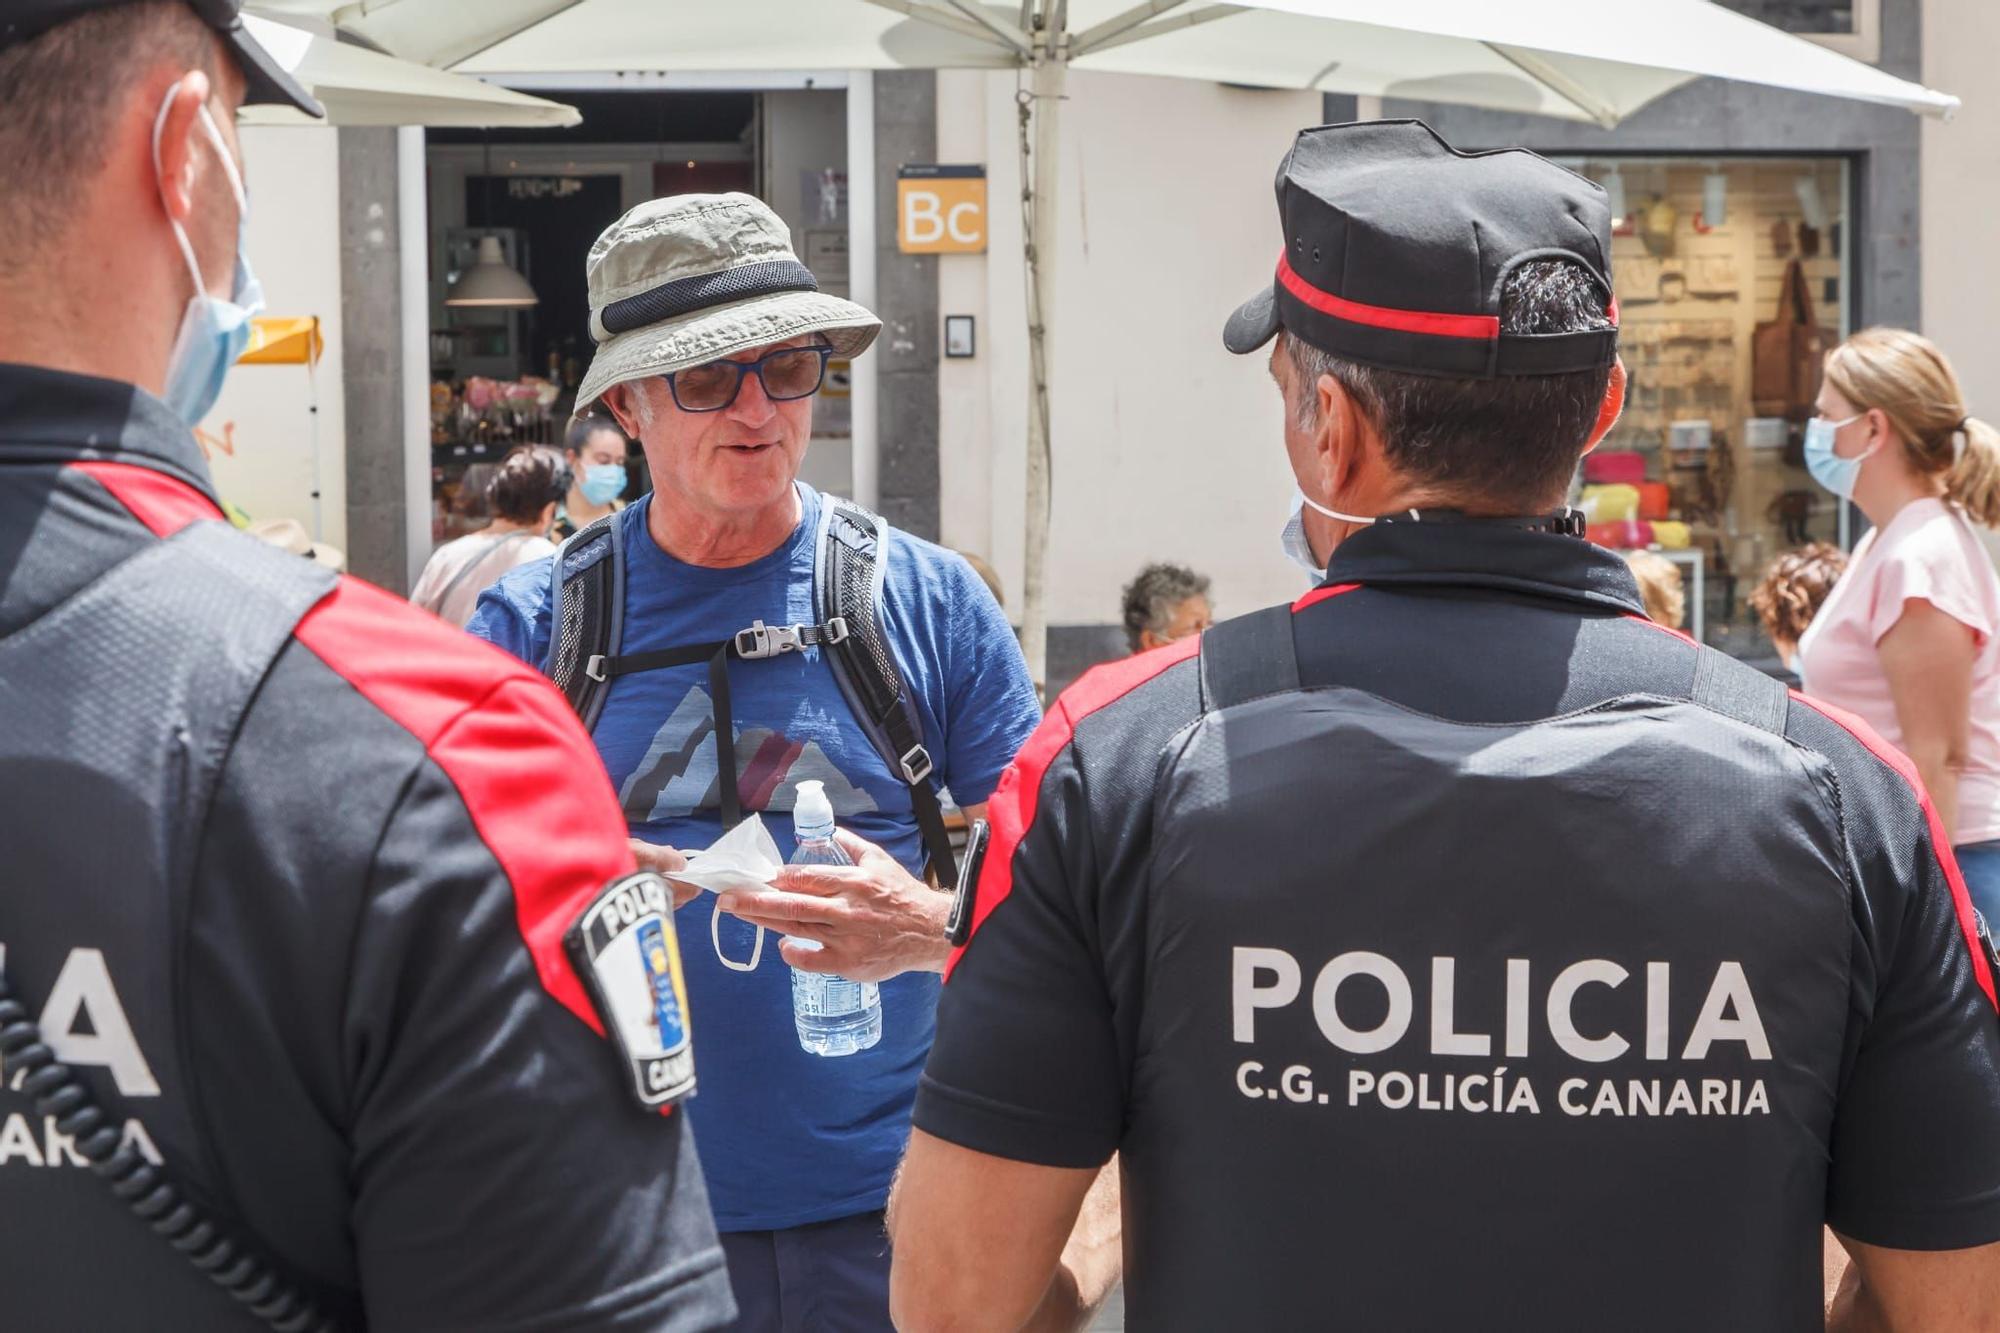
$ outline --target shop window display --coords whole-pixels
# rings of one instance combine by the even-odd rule
[[[1621,311],[1621,350],[1631,377],[1625,416],[1584,467],[1578,501],[1590,518],[1592,539],[1618,549],[1652,549],[1681,565],[1688,593],[1687,629],[1712,645],[1753,660],[1774,655],[1746,600],[1765,566],[1779,553],[1817,540],[1849,544],[1843,507],[1813,483],[1804,466],[1803,433],[1818,388],[1821,358],[1848,330],[1850,309],[1848,180],[1846,163],[1836,159],[1591,159],[1577,165],[1611,192],[1616,218],[1611,265]]]

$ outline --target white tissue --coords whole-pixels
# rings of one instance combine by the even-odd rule
[[[689,855],[687,867],[666,877],[671,880],[700,890],[719,893],[730,889],[757,890],[769,888],[773,877],[784,866],[776,845],[758,813],[752,813],[708,848]]]

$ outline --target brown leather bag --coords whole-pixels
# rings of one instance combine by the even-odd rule
[[[1758,324],[1753,335],[1752,397],[1758,414],[1802,421],[1813,415],[1825,354],[1831,348],[1827,332],[1818,326],[1802,265],[1795,258],[1787,265],[1776,319]]]

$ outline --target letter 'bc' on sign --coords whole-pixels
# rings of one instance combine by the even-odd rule
[[[983,253],[987,247],[987,184],[983,165],[904,165],[898,172],[898,245],[902,253]]]

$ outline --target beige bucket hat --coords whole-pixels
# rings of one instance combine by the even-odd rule
[[[346,555],[338,548],[312,541],[304,525],[294,519],[282,518],[252,521],[246,529],[248,534],[281,550],[310,559],[327,568],[337,571],[345,571]]]
[[[788,228],[764,202],[742,193],[677,195],[641,203],[604,231],[594,244],[587,260],[590,331],[598,349],[577,393],[576,412],[583,413],[613,385],[687,368],[809,333],[823,333],[840,357],[853,358],[874,342],[881,321],[860,305],[819,292],[815,278],[792,250]]]

